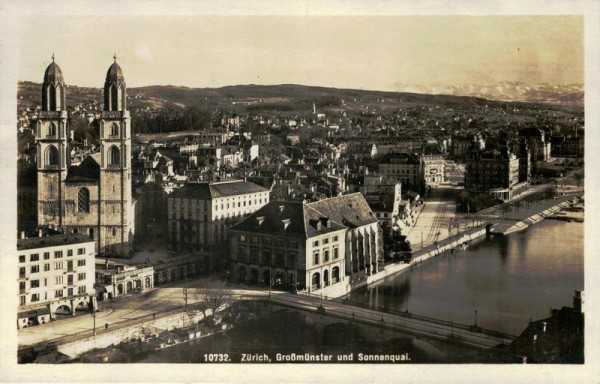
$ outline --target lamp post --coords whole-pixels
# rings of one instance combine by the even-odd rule
[[[92,312],[93,318],[93,336],[96,336],[96,313],[95,309],[92,309],[93,313]]]

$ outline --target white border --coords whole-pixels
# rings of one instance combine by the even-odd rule
[[[0,274],[1,312],[0,323],[0,382],[299,382],[325,382],[336,383],[359,382],[417,382],[460,381],[465,383],[478,382],[536,382],[553,383],[597,381],[598,345],[593,341],[598,335],[597,289],[600,277],[596,250],[600,248],[594,217],[600,212],[594,194],[598,190],[597,149],[599,125],[598,110],[600,103],[598,72],[600,68],[599,52],[600,40],[600,2],[594,1],[423,1],[276,1],[272,0],[252,1],[233,0],[225,1],[105,1],[96,3],[80,1],[42,1],[14,2],[0,0],[0,148],[2,212],[3,222],[0,234]],[[588,192],[586,208],[585,286],[586,294],[586,365],[580,366],[410,365],[250,365],[188,365],[172,364],[156,365],[140,364],[118,365],[16,365],[16,333],[12,305],[16,292],[10,272],[16,270],[12,262],[15,254],[16,203],[16,134],[16,95],[18,55],[18,45],[27,43],[13,40],[21,17],[51,17],[55,15],[72,15],[76,17],[90,17],[115,14],[122,15],[377,15],[562,15],[585,15],[586,59],[586,188]]]

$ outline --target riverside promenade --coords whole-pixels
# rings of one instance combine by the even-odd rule
[[[429,204],[437,214],[433,217],[424,217],[428,213],[424,210],[417,220],[429,222],[433,229],[427,233],[436,233],[435,237],[429,236],[423,241],[423,246],[414,251],[411,263],[394,262],[386,264],[384,270],[376,274],[369,276],[364,280],[352,286],[352,290],[360,289],[403,271],[412,269],[417,265],[429,259],[467,246],[473,241],[480,239],[488,234],[504,235],[523,230],[530,226],[563,210],[580,201],[583,196],[583,192],[577,192],[552,199],[544,200],[532,203],[523,209],[513,211],[504,209],[504,213],[497,214],[498,208],[483,215],[472,215],[466,218],[452,219],[458,223],[463,220],[465,229],[460,232],[460,226],[455,226],[457,235],[450,235],[453,229],[450,225],[444,231],[442,223],[449,218],[447,203]],[[467,220],[474,224],[466,224]],[[417,246],[413,242],[413,247]]]

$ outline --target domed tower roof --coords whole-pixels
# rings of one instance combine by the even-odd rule
[[[106,82],[120,82],[124,80],[123,72],[119,65],[117,64],[116,59],[116,54],[114,57],[114,62],[109,68],[107,72],[106,78]]]
[[[54,62],[54,54],[52,57],[52,62],[47,68],[44,75],[44,82],[47,83],[60,82],[64,82],[62,71],[58,65]]]

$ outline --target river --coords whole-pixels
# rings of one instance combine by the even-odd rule
[[[500,236],[478,242],[452,255],[438,257],[422,263],[412,271],[398,274],[387,279],[374,286],[353,292],[348,299],[375,306],[405,311],[408,307],[408,312],[466,324],[474,324],[476,315],[478,326],[517,335],[522,332],[531,318],[535,320],[548,317],[552,308],[571,306],[574,290],[584,290],[583,253],[584,224],[545,220],[525,230],[505,237]]]

